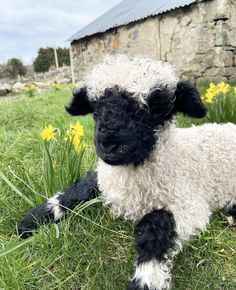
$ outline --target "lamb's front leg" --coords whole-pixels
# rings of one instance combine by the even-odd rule
[[[21,238],[26,238],[30,236],[37,228],[40,224],[44,224],[50,222],[56,222],[62,218],[66,213],[68,211],[72,210],[80,203],[95,198],[98,192],[97,176],[97,172],[93,172],[87,174],[84,178],[76,182],[70,186],[59,192],[49,199],[46,203],[39,205],[28,213],[28,214],[20,224],[18,228],[19,233]]]
[[[141,221],[137,225],[135,231],[135,236],[137,248],[137,257],[135,274],[128,288],[130,290],[154,290],[169,289],[171,277],[170,272],[174,256],[181,250],[181,244],[175,230],[175,222],[173,214],[165,209],[156,210],[144,216]]]

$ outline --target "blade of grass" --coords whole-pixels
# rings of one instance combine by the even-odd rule
[[[34,239],[34,237],[31,237],[23,241],[15,243],[14,245],[5,249],[1,251],[0,252],[0,257],[2,257],[16,250],[17,249],[18,249],[28,243],[32,242]]]
[[[34,201],[32,201],[19,190],[15,187],[13,183],[4,175],[2,171],[0,171],[0,176],[5,182],[6,183],[7,183],[10,188],[23,199],[32,207],[33,207],[36,205],[32,202]]]
[[[46,175],[44,171],[44,176],[47,176],[46,181],[47,182],[46,186],[50,195],[52,195],[54,192],[55,191],[54,188],[55,187],[54,184],[55,171],[53,165],[52,158],[50,153],[45,142],[44,143],[44,147],[46,154],[45,153],[46,157],[47,161],[46,160],[47,166],[43,166],[45,167]]]

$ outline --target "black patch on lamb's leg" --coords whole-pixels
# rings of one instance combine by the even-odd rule
[[[127,290],[151,290],[146,284],[142,286],[140,286],[140,284],[138,280],[134,279],[133,279],[128,286]]]
[[[60,220],[64,216],[68,210],[72,210],[81,202],[90,200],[96,197],[98,193],[97,176],[97,171],[92,173],[88,173],[85,178],[80,181],[76,182],[69,187],[65,188],[62,192],[59,192],[51,198],[49,199],[47,203],[38,206],[31,211],[20,224],[18,228],[19,233],[21,238],[26,238],[32,235],[32,234],[37,228],[41,224],[45,224],[51,222],[56,222]]]
[[[234,204],[228,208],[227,211],[229,215],[231,215],[236,221],[236,204]]]
[[[137,249],[137,262],[135,275],[128,288],[129,290],[140,289],[150,289],[154,290],[168,288],[170,277],[162,270],[161,263],[168,265],[167,267],[171,268],[171,259],[168,258],[170,251],[175,249],[177,235],[175,229],[175,223],[173,214],[165,209],[156,210],[144,216],[140,222],[137,225],[135,229],[135,237]],[[161,277],[159,282],[156,277]]]
[[[138,258],[137,262],[138,264],[152,260],[154,258],[158,260],[162,260],[169,249],[174,246],[174,241],[176,236],[175,227],[175,223],[174,219],[173,214],[168,211],[162,209],[160,210],[156,210],[144,216],[141,221],[137,225],[135,231],[135,236],[137,247],[138,254]]]
[[[73,209],[81,202],[90,200],[94,198],[98,195],[97,174],[97,172],[91,172],[93,173],[88,173],[85,178],[80,181],[76,182],[70,186],[64,189],[62,194],[58,196],[59,203],[63,208],[64,206],[64,210],[68,209],[72,210]]]
[[[54,215],[50,206],[49,208],[47,203],[40,205],[35,208],[29,212],[25,218],[20,224],[18,227],[18,232],[21,238],[25,239],[32,235],[33,231],[35,231],[37,228],[39,224],[49,223],[49,222],[54,220]]]

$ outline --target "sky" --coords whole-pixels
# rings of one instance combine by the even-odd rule
[[[0,0],[1,13],[0,14],[0,63],[6,62],[9,58],[16,57],[21,59],[26,64],[31,64],[37,54],[37,50],[41,47],[54,46],[54,45],[64,47],[70,45],[66,40],[85,26],[120,2],[122,0]]]

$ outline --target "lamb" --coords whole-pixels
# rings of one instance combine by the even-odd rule
[[[193,235],[207,227],[211,215],[216,209],[226,207],[236,218],[236,126],[232,124],[206,124],[201,126],[181,129],[175,127],[172,121],[174,114],[179,113],[197,118],[205,117],[207,111],[195,86],[185,81],[179,81],[171,65],[165,62],[136,57],[131,58],[123,55],[112,55],[106,57],[102,63],[94,67],[85,80],[86,86],[76,93],[66,110],[73,115],[85,115],[92,112],[95,122],[95,142],[98,161],[96,172],[88,173],[86,177],[60,192],[30,212],[19,226],[19,232],[22,238],[28,237],[42,223],[60,220],[68,210],[72,210],[81,202],[92,199],[100,192],[105,204],[110,207],[111,213],[136,222],[135,233],[137,252],[136,268],[134,276],[127,289],[140,289],[144,290],[171,289],[171,270],[174,258],[181,250],[183,244]]]

